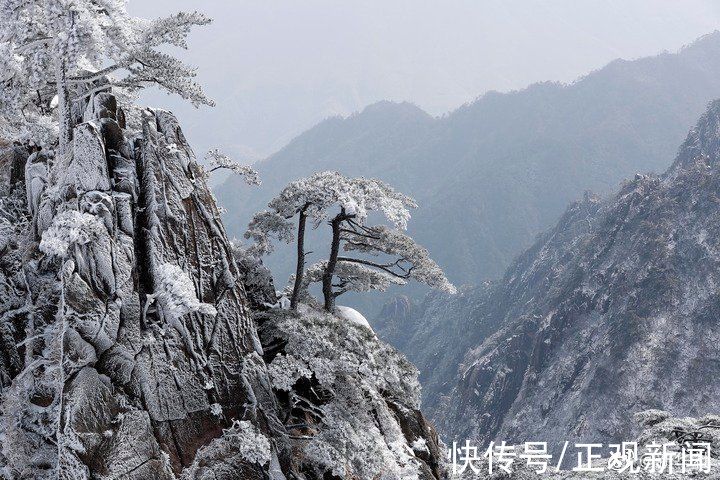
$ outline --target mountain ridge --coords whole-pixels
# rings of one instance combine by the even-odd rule
[[[640,172],[665,170],[686,132],[679,126],[691,124],[703,111],[708,101],[720,95],[720,37],[717,31],[676,53],[623,62],[615,62],[568,85],[548,83],[537,84],[513,93],[487,93],[476,101],[443,117],[430,117],[417,107],[386,102],[344,119],[329,119],[299,136],[274,155],[256,164],[265,184],[258,189],[247,188],[237,179],[230,179],[216,189],[216,195],[228,212],[224,217],[230,234],[240,238],[251,215],[266,205],[267,201],[288,182],[319,170],[337,170],[346,175],[376,176],[417,199],[420,205],[409,225],[410,233],[427,248],[456,284],[473,283],[499,277],[517,254],[530,245],[535,236],[558,219],[566,206],[588,189],[607,194],[625,177]],[[290,273],[289,250],[281,250],[267,262],[279,279]],[[311,249],[318,252],[320,237],[310,238]],[[423,290],[409,290],[414,296]]]
[[[410,352],[421,343],[430,348],[409,358],[418,365],[425,388],[425,403],[447,440],[469,438],[482,443],[497,439],[514,443],[539,439],[561,445],[563,441],[615,442],[638,434],[631,414],[650,409],[663,410],[678,416],[702,416],[719,410],[717,382],[720,333],[717,326],[720,261],[718,222],[720,215],[720,101],[714,101],[689,133],[671,167],[663,175],[637,175],[623,184],[617,194],[602,200],[589,194],[571,205],[556,226],[547,231],[509,267],[502,280],[456,298],[431,298],[405,351]]]

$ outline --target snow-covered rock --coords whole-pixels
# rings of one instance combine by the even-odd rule
[[[277,309],[256,314],[256,318],[273,387],[277,394],[281,416],[288,419],[291,447],[299,453],[292,458],[292,471],[303,471],[313,478],[372,478],[432,480],[446,477],[444,449],[434,430],[419,410],[419,386],[416,368],[390,346],[380,341],[363,323],[309,308],[301,315]]]
[[[175,479],[194,462],[196,454],[238,421],[248,422],[268,436],[284,437],[270,398],[256,391],[268,382],[259,343],[239,273],[210,191],[175,118],[165,111],[144,110],[141,131],[122,130],[115,121],[115,99],[105,94],[92,111],[103,114],[75,127],[72,155],[53,164],[36,153],[28,159],[27,206],[34,220],[12,230],[11,249],[2,254],[0,282],[13,290],[0,289],[0,318],[12,320],[13,329],[0,332],[4,353],[0,358],[0,385],[4,394],[2,409],[2,459],[14,478],[45,478],[56,468],[100,478]],[[270,455],[231,461],[260,478],[270,462]],[[178,147],[171,152],[165,146],[173,144]]]
[[[356,325],[361,326],[373,331],[372,327],[364,316],[360,312],[350,307],[337,305],[335,309],[338,316]]]
[[[334,317],[312,327],[316,314],[304,308],[299,327],[281,355],[273,341],[262,345],[251,313],[278,304],[270,273],[259,263],[249,262],[229,243],[211,192],[175,117],[168,112],[146,109],[139,116],[141,130],[128,130],[114,119],[122,117],[113,97],[103,93],[85,109],[86,122],[77,125],[73,152],[61,160],[38,152],[28,157],[24,177],[9,182],[0,177],[0,477],[16,479],[85,478],[119,479],[308,480],[350,478],[340,466],[378,473],[386,460],[399,475],[381,478],[442,479],[442,454],[433,430],[417,409],[418,388],[412,367],[387,346],[381,346],[368,329]],[[300,422],[314,422],[317,417],[303,419],[298,404],[288,404],[289,390],[305,396],[310,410],[323,412],[323,423],[301,428],[319,433],[314,441],[293,438]],[[334,344],[310,358],[299,346],[316,347],[332,337]],[[408,445],[423,437],[429,452],[413,454]],[[311,395],[328,393],[332,387],[335,400],[327,404]],[[339,445],[353,443],[355,451],[338,450]],[[277,308],[267,314],[291,315]],[[282,333],[288,322],[274,326]],[[283,358],[290,369],[281,373]]]

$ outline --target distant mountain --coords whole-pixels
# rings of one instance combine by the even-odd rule
[[[557,220],[568,203],[580,197],[586,189],[607,193],[623,178],[637,172],[664,171],[685,134],[684,129],[698,117],[712,98],[720,97],[720,33],[715,32],[676,53],[629,61],[617,60],[569,85],[543,83],[509,94],[490,93],[442,118],[432,118],[413,105],[384,102],[367,107],[364,111],[346,118],[330,118],[295,139],[279,152],[256,165],[264,181],[262,188],[247,188],[239,178],[231,178],[215,190],[219,200],[227,209],[225,220],[231,235],[241,236],[252,213],[264,207],[269,199],[289,181],[320,170],[333,169],[349,175],[377,176],[416,198],[420,205],[410,224],[410,232],[429,250],[455,283],[460,284],[499,277],[515,256],[531,244],[537,234]],[[290,259],[281,252],[270,264],[280,282],[292,270]],[[316,258],[324,252],[325,246],[312,249]]]
[[[553,442],[554,448],[566,441],[618,442],[636,435],[633,413],[655,408],[680,416],[699,416],[720,411],[720,323],[720,135],[720,101],[715,101],[687,137],[673,166],[663,176],[639,175],[624,184],[618,194],[603,202],[589,195],[568,209],[555,228],[548,231],[509,268],[501,281],[449,298],[429,299],[405,348],[424,376],[426,405],[448,441],[470,439],[482,442],[497,438],[513,443],[535,440]]]

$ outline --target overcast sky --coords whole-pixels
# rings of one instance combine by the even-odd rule
[[[382,99],[413,102],[434,115],[446,112],[490,90],[509,91],[543,80],[570,81],[619,57],[627,59],[675,50],[720,26],[720,2],[715,0],[372,0],[361,1],[337,0],[205,0],[129,0],[134,15],[152,17],[182,9],[202,11],[215,19],[214,24],[197,30],[190,38],[190,50],[179,55],[199,69],[199,79],[218,107],[195,110],[175,98],[155,93],[144,96],[148,103],[169,108],[178,114],[198,152],[216,144],[235,154],[266,155],[283,146],[290,139],[328,116],[351,113]]]

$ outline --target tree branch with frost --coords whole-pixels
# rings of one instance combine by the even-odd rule
[[[293,292],[291,298],[291,309],[296,309],[301,292],[306,292],[308,278],[321,282],[326,310],[333,310],[336,296],[350,290],[362,291],[360,285],[376,285],[376,289],[387,288],[389,277],[396,281],[414,279],[451,292],[452,287],[436,264],[430,260],[426,250],[416,246],[409,237],[390,236],[385,229],[365,226],[369,211],[379,212],[397,230],[404,230],[410,218],[410,209],[418,206],[412,198],[394,190],[391,186],[377,179],[357,178],[348,178],[337,172],[326,171],[292,182],[268,203],[271,212],[262,212],[251,223],[246,238],[254,238],[257,245],[256,250],[260,255],[272,252],[272,239],[277,238],[276,231],[280,224],[285,232],[291,219],[298,216],[297,251],[296,272],[293,279]],[[315,229],[327,220],[332,230],[329,259],[322,264],[324,269],[321,278],[317,278],[317,263],[309,273],[304,270],[305,260],[304,239],[307,219],[312,220]],[[375,255],[382,253],[401,255],[396,259],[387,264],[338,256],[342,244],[350,245],[356,249]],[[334,284],[338,269],[347,273]],[[362,275],[373,280],[370,284],[359,281]],[[392,240],[399,245],[381,245]],[[354,268],[353,275],[348,274],[350,267]],[[402,248],[408,248],[408,252],[402,252]],[[347,264],[357,264],[352,267]]]
[[[263,211],[255,214],[249,225],[244,237],[253,241],[253,243],[249,248],[249,253],[259,256],[266,256],[274,251],[273,239],[278,240],[290,244],[294,239],[292,223],[286,218],[273,211]]]
[[[350,291],[362,293],[372,291],[385,291],[392,285],[402,285],[406,284],[406,280],[400,277],[375,268],[371,268],[358,262],[348,262],[339,258],[334,273],[334,278],[337,283],[332,283],[333,289],[331,295],[336,298],[345,293]],[[327,261],[321,261],[309,267],[306,273],[306,279],[303,288],[306,293],[311,283],[322,282],[325,273],[327,269]]]
[[[187,49],[187,37],[192,28],[210,23],[210,19],[197,12],[182,12],[162,19],[148,20],[130,16],[124,0],[78,0],[71,2],[63,0],[0,0],[0,116],[5,119],[0,126],[0,135],[24,139],[38,137],[38,130],[42,131],[42,142],[50,148],[59,139],[59,152],[64,155],[73,132],[72,103],[83,100],[102,83],[110,88],[124,89],[133,92],[153,84],[190,102],[195,106],[213,104],[194,80],[196,71],[168,53],[161,51],[166,45]],[[57,97],[57,106],[52,112],[46,107]],[[50,117],[55,129],[47,122]]]
[[[354,251],[374,255],[382,254],[387,258],[396,258],[395,262],[385,263],[353,258],[341,257],[342,261],[360,263],[373,268],[380,269],[399,278],[412,279],[436,289],[450,293],[456,293],[456,289],[447,279],[442,270],[435,261],[431,259],[428,250],[416,243],[409,235],[382,225],[367,228],[373,235],[359,234],[352,232],[346,232],[342,234],[343,249],[348,252]]]
[[[332,232],[330,253],[322,279],[322,289],[324,300],[324,308],[330,312],[334,309],[336,297],[349,290],[348,283],[342,279],[337,285],[332,282],[339,265],[343,266],[348,263],[355,263],[367,270],[373,265],[383,274],[401,280],[408,278],[413,267],[403,268],[399,261],[384,266],[378,263],[370,263],[347,258],[343,261],[339,256],[341,244],[347,241],[347,236],[351,235],[371,241],[381,240],[380,232],[364,225],[370,210],[382,213],[386,220],[397,229],[405,229],[410,218],[410,209],[418,207],[413,199],[395,190],[387,184],[379,180],[360,177],[348,181],[348,201],[341,205],[340,212],[329,222]],[[384,283],[377,283],[377,289],[388,288]],[[393,266],[404,272],[399,274]]]
[[[409,236],[399,231],[405,229],[410,216],[409,209],[418,206],[411,198],[398,192],[383,182],[373,179],[358,178],[350,181],[351,205],[359,207],[351,210],[345,207],[329,222],[332,230],[330,254],[321,278],[325,309],[329,311],[333,310],[336,298],[348,291],[386,290],[390,284],[405,284],[407,280],[414,280],[453,294],[456,289],[447,279],[439,266],[431,259],[427,250],[419,245]],[[368,211],[379,211],[393,227],[384,225],[370,226],[365,225]],[[373,257],[381,257],[381,260],[340,256],[340,248],[348,252],[353,251]]]
[[[205,158],[210,167],[207,171],[208,174],[221,169],[227,169],[238,175],[242,176],[248,185],[261,185],[259,173],[249,165],[241,164],[238,162],[233,160],[216,148],[208,151]]]

